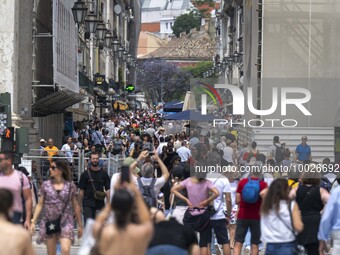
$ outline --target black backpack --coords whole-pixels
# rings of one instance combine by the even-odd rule
[[[144,185],[141,180],[141,178],[137,178],[139,189],[144,199],[145,203],[151,207],[157,207],[157,198],[155,193],[154,188],[156,182],[156,178],[153,178],[150,184],[151,185]]]
[[[276,145],[275,144],[276,150],[275,157],[276,163],[282,162],[284,158],[284,154],[285,148],[281,146],[280,147]]]

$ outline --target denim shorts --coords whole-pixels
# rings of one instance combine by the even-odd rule
[[[265,255],[292,255],[296,254],[295,252],[297,245],[298,244],[294,241],[295,242],[283,243],[268,243],[266,244],[266,248]]]

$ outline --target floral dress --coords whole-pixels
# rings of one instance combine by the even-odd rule
[[[39,227],[39,236],[37,241],[38,243],[45,242],[47,238],[50,238],[56,235],[48,235],[47,235],[45,226],[47,221],[56,220],[61,214],[61,234],[58,234],[57,236],[61,238],[69,238],[73,243],[74,239],[74,213],[72,203],[72,198],[76,196],[76,185],[72,182],[65,182],[62,190],[58,192],[54,187],[52,181],[48,180],[43,183],[40,191],[40,195],[44,197],[44,202],[41,221]],[[63,209],[65,211],[62,213]]]

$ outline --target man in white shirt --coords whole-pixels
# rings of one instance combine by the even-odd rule
[[[216,212],[210,219],[210,226],[212,231],[213,229],[217,240],[217,244],[222,245],[223,254],[231,254],[227,228],[228,222],[230,219],[231,211],[232,207],[231,202],[231,191],[230,184],[228,178],[220,174],[209,174],[207,179],[212,182],[219,192],[220,195],[214,200],[214,207]],[[227,215],[225,215],[224,208],[224,204],[226,205]],[[220,249],[219,246],[215,246],[215,249]],[[208,240],[211,240],[211,235],[209,238]],[[210,230],[210,235],[213,233]]]
[[[179,156],[180,156],[181,160],[181,162],[187,162],[192,155],[191,156],[191,152],[189,148],[187,148],[187,143],[188,142],[184,141],[182,142],[182,146],[176,151]]]
[[[67,142],[67,143],[62,146],[61,151],[66,154],[64,155],[66,156],[69,163],[72,163],[73,162],[73,158],[74,150],[76,150],[76,146],[73,144],[72,146],[72,137],[68,137]]]
[[[228,145],[224,147],[223,150],[223,159],[226,163],[226,165],[230,165],[234,163],[233,157],[234,151],[232,147],[231,148],[230,143],[229,141],[225,144]]]
[[[162,154],[163,147],[166,146],[167,146],[167,142],[165,142],[165,138],[164,137],[160,137],[160,143],[158,147],[157,148],[157,152],[159,155]]]

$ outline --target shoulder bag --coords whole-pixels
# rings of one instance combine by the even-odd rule
[[[88,168],[87,170],[91,184],[93,189],[94,195],[95,200],[102,201],[104,201],[107,195],[106,192],[102,191],[97,191],[94,185],[94,181],[91,176],[90,171]]]
[[[295,231],[294,228],[292,215],[291,206],[291,202],[289,202],[288,205],[288,209],[290,217],[291,227],[287,226],[286,224],[280,216],[281,215],[277,214],[276,215],[278,218],[284,225],[288,230],[292,232],[295,238],[295,242],[297,240],[297,236]],[[306,255],[306,253],[305,248],[301,245],[297,245],[294,251],[294,255]]]
[[[61,232],[61,217],[63,213],[64,213],[68,203],[71,197],[71,191],[72,183],[70,183],[68,199],[66,200],[65,205],[61,213],[57,219],[49,221],[46,221],[45,226],[46,230],[46,234],[49,235],[56,234],[60,234]]]

